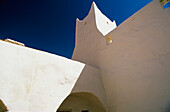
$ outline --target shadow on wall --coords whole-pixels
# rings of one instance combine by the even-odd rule
[[[165,108],[165,112],[170,112],[170,101],[166,109]]]
[[[159,107],[160,112],[170,112],[170,101],[168,105],[166,106],[168,107]]]
[[[105,108],[104,107],[97,97],[94,95],[90,93],[85,92],[81,92],[79,93],[73,93],[68,96],[63,102],[60,106],[58,110],[56,111],[59,112],[106,112]]]
[[[0,112],[7,112],[9,110],[7,108],[1,99],[0,100]]]
[[[100,71],[99,69],[89,65],[85,65],[85,66],[82,71],[70,94],[70,95],[67,96],[58,109],[57,112],[105,112],[107,111],[106,100],[105,90],[104,89],[102,80],[101,76]]]
[[[107,108],[106,97],[105,90],[103,84],[103,83],[100,70],[97,68],[89,65],[85,65],[85,67],[83,69],[72,90],[71,93],[76,93],[85,92],[90,93],[96,96],[104,106],[107,111]]]

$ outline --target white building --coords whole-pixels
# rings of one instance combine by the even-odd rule
[[[170,8],[163,9],[159,1],[154,0],[143,8],[130,17],[117,27],[115,21],[111,21],[101,13],[94,2],[88,15],[84,20],[80,21],[77,18],[76,29],[76,44],[72,59],[72,60],[59,56],[45,52],[26,47],[20,43],[14,44],[15,41],[10,42],[0,41],[0,105],[0,112],[7,110],[11,112],[94,112],[170,112],[170,29]]]

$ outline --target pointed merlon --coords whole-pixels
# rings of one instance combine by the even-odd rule
[[[116,23],[113,19],[113,22],[104,15],[98,8],[94,1],[93,2],[91,6],[91,8],[88,14],[82,21],[86,19],[87,18],[92,14],[94,14],[95,18],[94,16],[95,20],[96,26],[100,33],[102,33],[103,36],[105,36],[112,31],[117,27]],[[80,21],[77,17],[77,21],[81,22],[81,19]]]
[[[113,22],[109,19],[100,11],[94,1],[92,5],[93,7],[94,5],[94,9],[96,24],[97,28],[103,35],[104,36],[111,32],[113,30],[117,27],[116,23],[114,20]]]

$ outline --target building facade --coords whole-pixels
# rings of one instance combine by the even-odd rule
[[[87,17],[81,21],[77,18],[76,27],[76,43],[74,52],[72,58],[72,60],[52,54],[15,44],[3,41],[0,41],[0,91],[0,111],[19,112],[102,112],[170,112],[170,30],[170,9],[168,8],[164,9],[159,1],[154,0],[130,17],[117,27],[115,21],[110,21],[105,15],[104,16],[93,1],[93,3]]]

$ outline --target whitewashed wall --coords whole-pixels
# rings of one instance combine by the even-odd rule
[[[5,42],[1,41],[0,42],[0,94],[0,98],[6,105],[10,112],[55,112],[64,99],[69,95],[83,69],[85,65],[81,63],[55,55],[25,47],[20,46]]]
[[[169,112],[170,110],[170,29],[170,8],[163,9],[158,1],[159,0],[154,0],[142,9],[136,13],[126,20],[115,29],[111,32],[104,36],[102,34],[97,28],[96,23],[96,13],[94,10],[94,3],[88,15],[85,19],[81,21],[77,20],[76,35],[76,45],[72,59],[98,67],[101,71],[104,86],[106,93],[108,108],[108,112]],[[107,43],[107,37],[110,37],[112,39],[112,43]]]
[[[61,104],[70,93],[86,92],[95,95],[107,110],[105,91],[102,83],[100,71],[97,68],[78,62],[59,56],[45,52],[25,47],[2,41],[0,41],[0,98],[6,106],[10,112],[54,112],[58,109]]]

